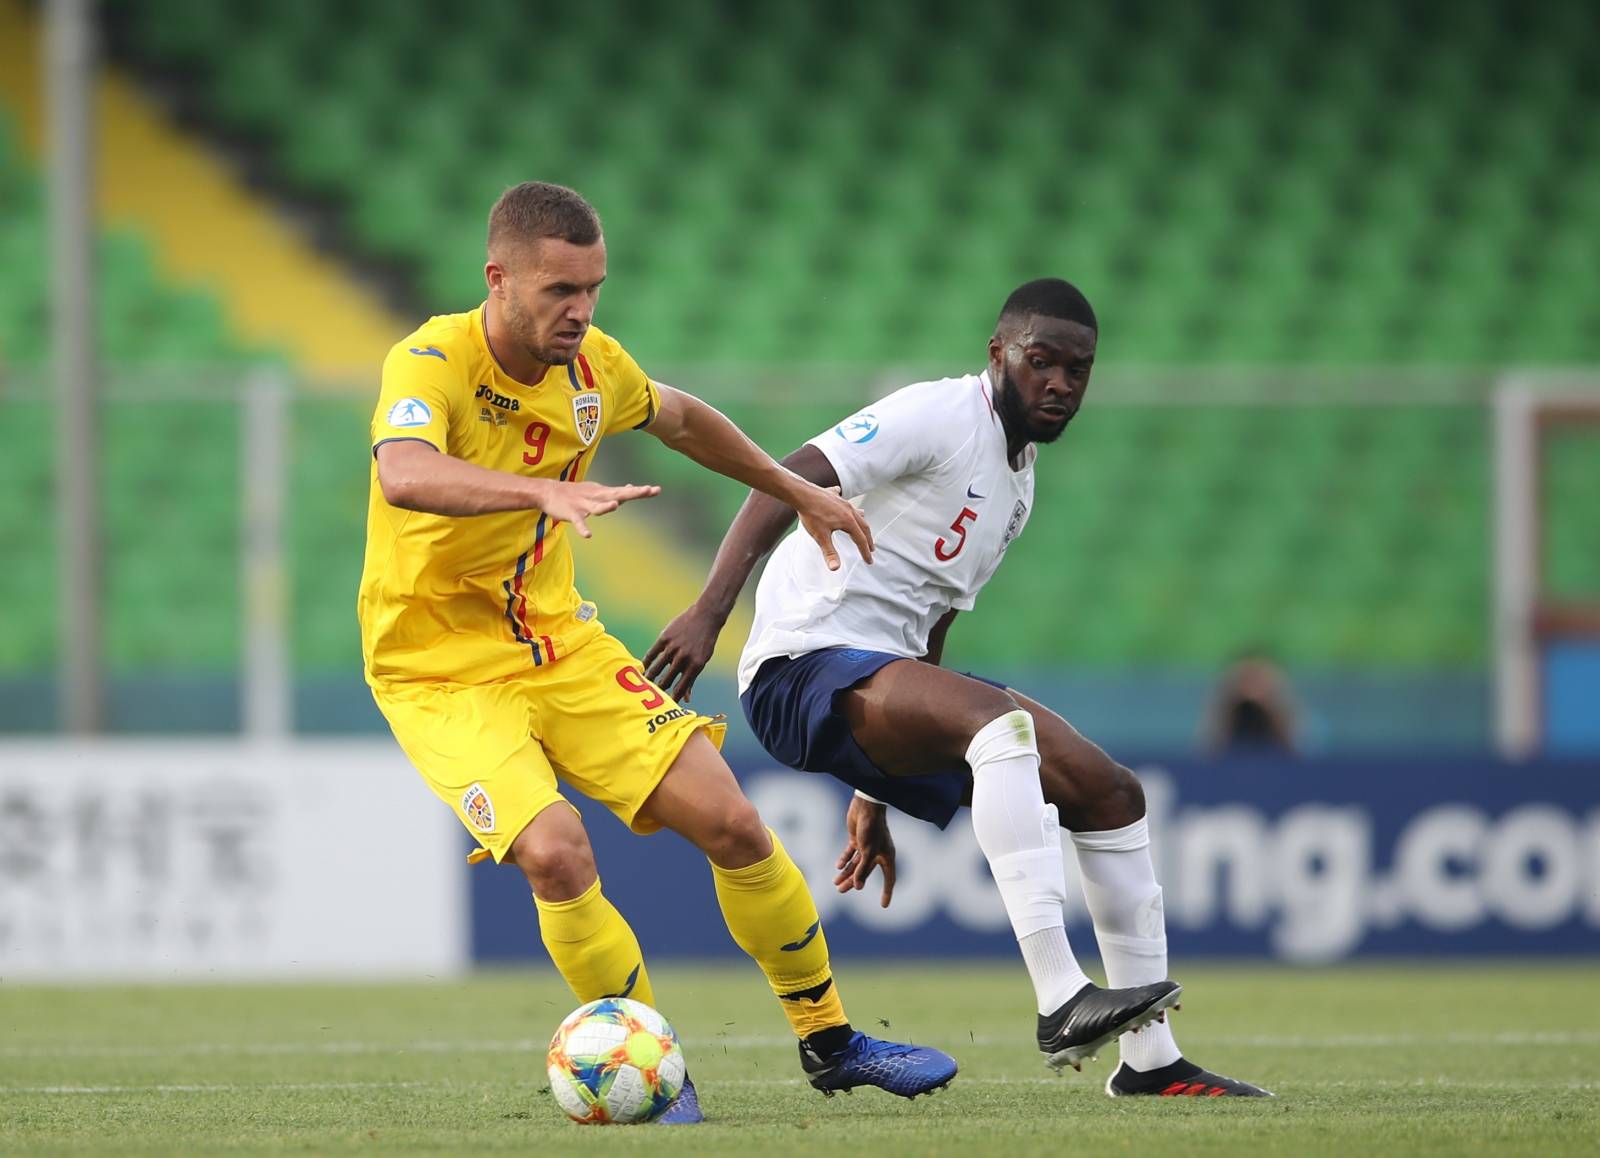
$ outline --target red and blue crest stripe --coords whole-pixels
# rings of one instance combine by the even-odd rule
[[[586,358],[582,353],[577,353],[574,362],[568,364],[569,383],[575,391],[586,389],[593,391],[596,387],[593,372]],[[581,384],[579,376],[581,372],[582,378]]]

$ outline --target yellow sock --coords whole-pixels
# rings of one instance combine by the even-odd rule
[[[638,941],[626,920],[603,895],[598,878],[581,896],[570,900],[550,903],[535,897],[542,940],[558,969],[581,1003],[608,996],[628,997],[654,1007],[654,997]]]
[[[847,1019],[831,973],[827,945],[816,907],[801,872],[773,833],[773,855],[755,865],[731,870],[712,865],[716,891],[726,924],[737,944],[758,963],[766,976],[797,1036],[805,1038],[822,1031],[847,1025]]]

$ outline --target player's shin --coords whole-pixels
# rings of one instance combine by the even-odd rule
[[[1073,833],[1083,888],[1110,986],[1119,987],[1142,985],[1167,979],[1168,966],[1162,892],[1154,873],[1145,818],[1130,825],[1110,831]],[[1120,1039],[1122,1060],[1135,1070],[1147,1071],[1174,1063],[1180,1056],[1169,1022],[1151,1024],[1139,1032],[1123,1034]]]
[[[654,1007],[655,999],[637,938],[618,910],[603,896],[598,879],[577,898],[552,903],[535,897],[542,939],[555,965],[580,1001],[585,1002],[607,996],[629,997]]]
[[[965,754],[973,772],[972,821],[978,843],[987,858],[1036,991],[1038,1010],[1043,1016],[1058,1009],[1089,982],[1072,953],[1064,928],[1065,881],[1056,808],[1044,802],[1039,776],[1039,756],[1031,717],[1021,709],[1001,716],[976,732]]]
[[[772,855],[744,868],[728,869],[712,864],[716,891],[725,922],[736,943],[761,966],[795,1033],[825,1058],[849,1042],[851,1031],[831,973],[827,944],[817,909],[803,876],[774,833]]]

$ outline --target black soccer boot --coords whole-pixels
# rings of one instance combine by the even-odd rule
[[[1086,986],[1052,1014],[1039,1016],[1037,1034],[1038,1047],[1046,1056],[1047,1064],[1055,1068],[1071,1065],[1081,1071],[1083,1059],[1093,1060],[1101,1048],[1124,1032],[1150,1024],[1163,1011],[1176,1006],[1182,994],[1181,985],[1166,979],[1157,983],[1121,989],[1103,989],[1092,984]]]
[[[1273,1093],[1257,1086],[1208,1071],[1181,1057],[1176,1062],[1152,1071],[1135,1071],[1122,1062],[1107,1080],[1105,1088],[1107,1095],[1113,1097],[1136,1096],[1239,1097],[1276,1097]]]

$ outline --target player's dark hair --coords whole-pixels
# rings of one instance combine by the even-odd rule
[[[1007,299],[999,315],[998,324],[1031,316],[1054,317],[1079,323],[1098,333],[1097,319],[1092,307],[1083,293],[1067,281],[1057,278],[1041,278],[1026,283],[1015,289]]]
[[[600,218],[594,208],[577,192],[564,186],[531,180],[509,188],[497,200],[489,214],[487,244],[491,253],[504,244],[524,245],[546,238],[558,239],[577,245],[593,245],[602,235]]]

